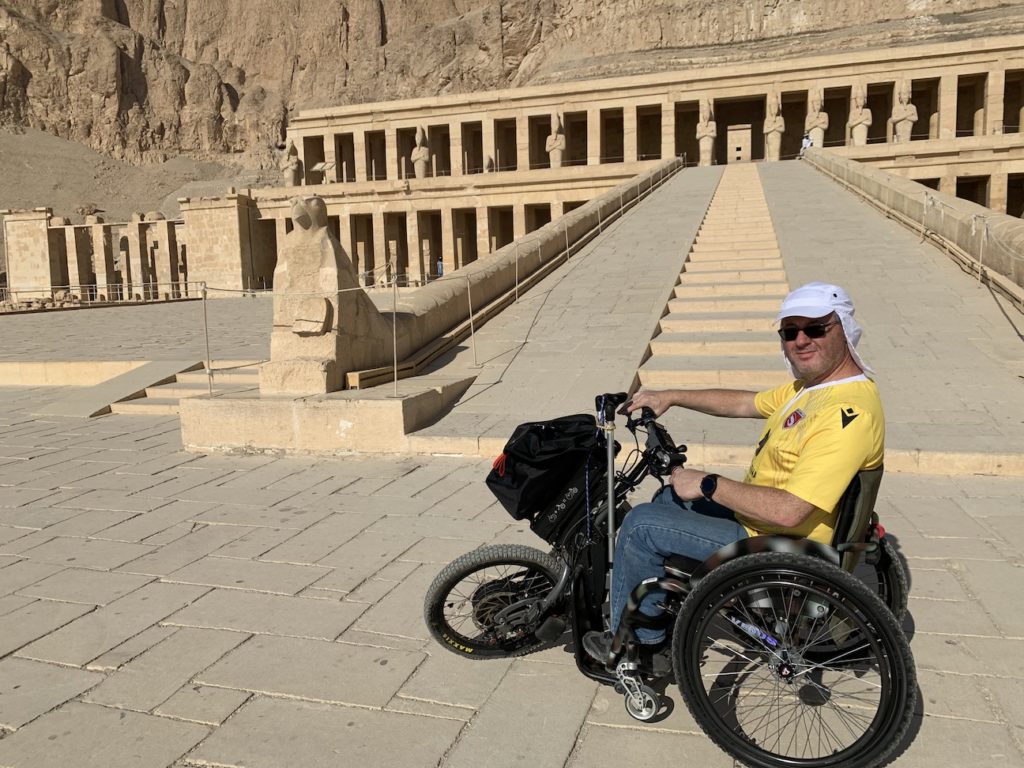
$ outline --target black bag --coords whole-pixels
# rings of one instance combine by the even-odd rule
[[[487,476],[486,483],[502,505],[514,519],[529,519],[532,530],[547,541],[554,542],[568,524],[586,512],[586,499],[597,492],[605,475],[604,439],[592,415],[583,414],[558,418],[550,421],[525,423],[517,427]]]

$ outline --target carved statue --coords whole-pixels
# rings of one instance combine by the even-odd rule
[[[289,138],[285,146],[279,149],[278,156],[278,167],[282,175],[282,185],[288,187],[299,186],[301,178],[301,161],[298,155],[298,151],[294,144],[293,140]]]
[[[781,107],[779,98],[777,94],[773,94],[768,97],[767,108],[767,114],[763,126],[763,132],[765,137],[766,161],[780,161],[782,136],[785,129],[785,123],[781,113]]]
[[[560,168],[562,164],[563,153],[566,145],[566,139],[562,129],[561,121],[557,112],[551,113],[551,129],[552,133],[546,139],[545,149],[548,154],[551,168]]]
[[[714,118],[712,101],[707,98],[700,100],[699,109],[699,119],[696,129],[696,136],[700,149],[699,165],[703,167],[712,165],[714,145],[717,134],[717,126]]]
[[[867,142],[868,130],[872,123],[872,113],[866,106],[866,93],[863,86],[856,86],[853,91],[850,114],[847,125],[850,131],[852,146],[865,146]]]
[[[425,133],[421,125],[416,128],[416,144],[409,157],[410,161],[413,165],[415,177],[419,179],[427,178],[430,158],[430,151],[426,144]]]
[[[822,110],[823,100],[820,90],[816,89],[810,95],[810,107],[805,122],[805,133],[809,136],[812,146],[820,148],[824,146],[825,133],[829,125],[829,115]]]
[[[910,142],[914,123],[918,120],[918,112],[916,106],[911,103],[911,88],[908,82],[902,81],[898,89],[898,101],[894,106],[890,120],[893,126],[893,134],[895,142],[900,143]]]
[[[326,204],[318,197],[292,199],[291,211],[294,228],[283,240],[274,274],[273,323],[270,360],[260,371],[260,389],[262,394],[303,395],[319,394],[342,389],[346,372],[376,364],[380,339],[389,337],[390,327],[364,292],[348,290],[358,287],[357,277],[350,261],[328,227]]]

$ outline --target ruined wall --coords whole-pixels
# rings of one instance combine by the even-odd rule
[[[937,27],[966,24],[962,13],[1013,5],[995,0],[713,0],[245,0],[0,0],[0,125],[33,126],[126,160],[157,160],[182,152],[202,157],[230,154],[267,166],[272,161],[268,145],[281,135],[290,109],[480,90],[526,83],[644,71],[678,65],[679,59],[648,54],[754,41],[792,40],[785,53],[807,53],[809,42],[793,35],[843,30],[859,45],[931,35]],[[714,60],[757,53],[721,48],[710,57]],[[1013,31],[999,18],[990,20],[993,34]],[[821,50],[836,50],[835,40],[821,40]]]

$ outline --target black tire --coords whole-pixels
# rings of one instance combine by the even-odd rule
[[[546,596],[555,585],[562,570],[562,564],[555,557],[531,547],[520,545],[495,545],[478,548],[457,558],[446,566],[433,581],[425,596],[424,618],[431,635],[445,648],[461,656],[476,659],[513,657],[532,652],[546,643],[533,635],[544,617],[538,616],[532,621],[515,620],[500,628],[495,625],[495,615],[512,605],[525,606]]]
[[[683,603],[673,637],[673,662],[683,698],[698,724],[721,749],[744,764],[761,768],[841,766],[845,768],[874,768],[886,762],[907,731],[914,711],[917,689],[914,662],[907,642],[895,618],[873,590],[849,574],[817,558],[795,554],[763,553],[738,558],[719,566],[699,581]]]

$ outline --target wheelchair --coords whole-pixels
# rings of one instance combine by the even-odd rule
[[[563,527],[543,529],[552,549],[550,553],[519,545],[486,546],[455,559],[437,576],[427,593],[424,616],[433,636],[450,651],[475,659],[521,655],[555,641],[570,624],[575,658],[580,672],[623,693],[626,711],[641,722],[658,719],[664,709],[656,671],[643,656],[634,631],[640,627],[664,628],[669,636],[672,673],[691,715],[713,742],[738,761],[761,768],[842,766],[868,768],[884,764],[903,740],[913,716],[917,691],[914,659],[900,625],[907,603],[907,578],[899,558],[873,510],[883,469],[858,472],[841,499],[832,545],[781,536],[756,536],[729,544],[701,563],[678,555],[667,558],[662,576],[642,582],[631,593],[606,659],[597,662],[583,650],[583,634],[609,628],[607,611],[615,532],[630,509],[625,496],[649,475],[661,479],[685,461],[685,446],[676,446],[651,411],[626,419],[630,433],[646,432],[644,449],[621,470],[615,470],[614,414],[626,395],[612,394],[597,397],[602,446],[606,452],[607,496],[590,501],[591,477],[582,485],[586,502],[570,512]],[[640,613],[637,606],[651,592],[658,594],[662,613],[655,618]]]

